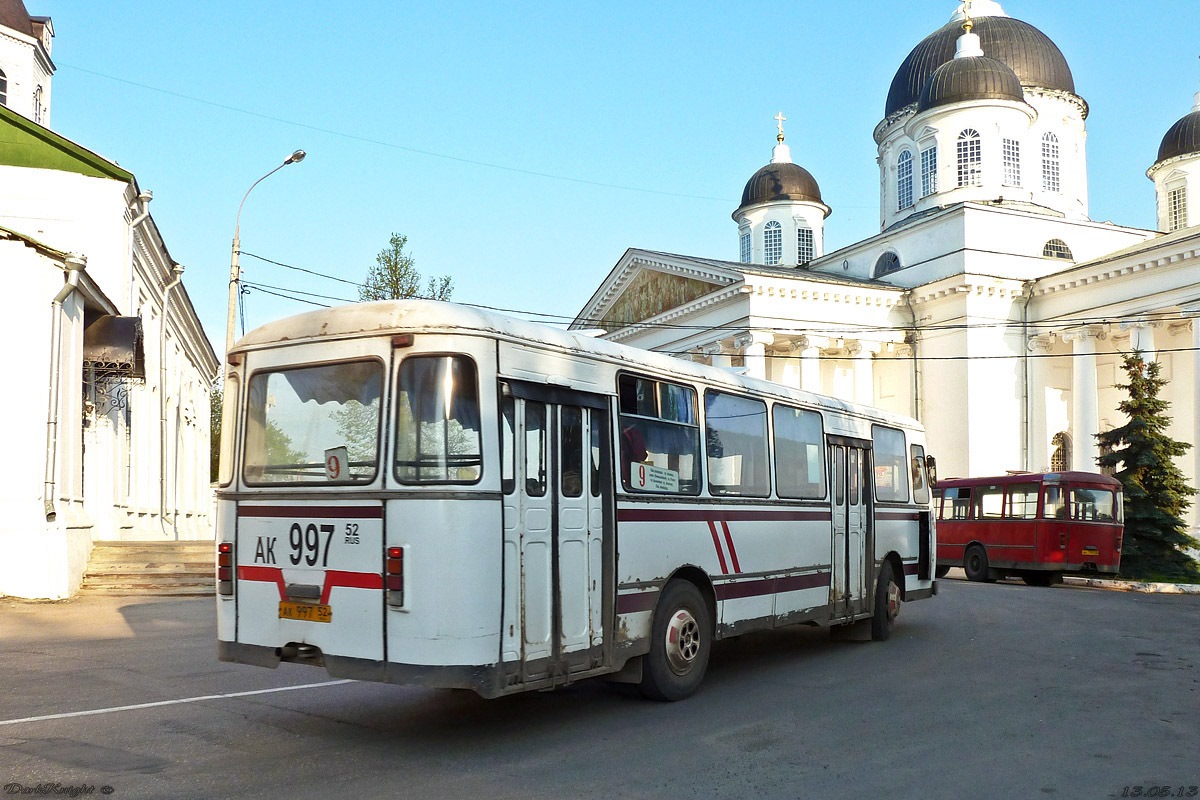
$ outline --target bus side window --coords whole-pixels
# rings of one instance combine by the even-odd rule
[[[1064,519],[1068,516],[1064,500],[1062,487],[1056,486],[1046,486],[1044,490],[1043,511],[1043,517],[1050,519]]]
[[[502,490],[505,495],[511,494],[515,488],[515,471],[514,400],[510,397],[506,397],[502,402],[501,410],[502,416],[501,436],[502,450]]]
[[[546,487],[545,433],[546,425],[546,405],[526,400],[525,405],[525,472],[526,494],[531,497],[540,497],[545,495]]]
[[[951,497],[950,493],[955,492],[952,498],[953,502],[953,511],[952,518],[961,520],[971,518],[971,488],[959,488],[955,490],[947,490],[947,497]]]
[[[600,416],[596,411],[590,409],[588,413],[590,437],[590,444],[589,448],[590,456],[590,493],[592,497],[600,497],[601,492],[600,481],[600,471],[601,439]]]

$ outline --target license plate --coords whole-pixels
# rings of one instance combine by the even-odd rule
[[[1095,547],[1084,547],[1081,551],[1083,555],[1098,556],[1099,554],[1099,549]]]
[[[332,610],[330,605],[280,601],[279,606],[279,618],[314,622],[329,623],[332,619]]]

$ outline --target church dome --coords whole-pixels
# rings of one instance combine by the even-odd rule
[[[1200,154],[1200,95],[1198,95],[1197,109],[1177,121],[1167,132],[1161,142],[1156,163],[1182,155]]]
[[[1005,16],[981,16],[973,19],[973,32],[980,37],[982,48],[989,57],[1005,64],[1016,76],[1021,86],[1065,91],[1074,94],[1075,90],[1072,74],[1060,50],[1047,36],[1030,24]],[[920,100],[922,91],[936,71],[954,57],[957,39],[962,33],[962,22],[952,20],[925,38],[910,52],[893,79],[887,98],[885,117]]]
[[[987,56],[972,56],[952,59],[938,67],[926,82],[920,93],[918,101],[918,112],[957,102],[980,100],[1006,100],[1022,102],[1024,97],[1020,82],[1014,71],[1001,61]]]
[[[738,211],[752,205],[775,201],[805,201],[823,204],[819,187],[814,177],[804,168],[793,163],[771,163],[758,170],[748,181],[745,186]]]

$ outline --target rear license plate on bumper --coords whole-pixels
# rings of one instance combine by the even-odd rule
[[[332,622],[332,610],[330,605],[280,601],[279,606],[279,618],[326,623]]]

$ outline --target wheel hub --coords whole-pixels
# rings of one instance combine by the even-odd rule
[[[899,615],[901,601],[899,588],[897,584],[893,582],[889,582],[887,589],[887,612],[889,621],[894,619]]]
[[[668,662],[673,672],[680,675],[686,674],[692,667],[699,653],[701,644],[701,634],[699,626],[691,612],[686,609],[679,609],[672,617],[667,627],[665,649]]]

